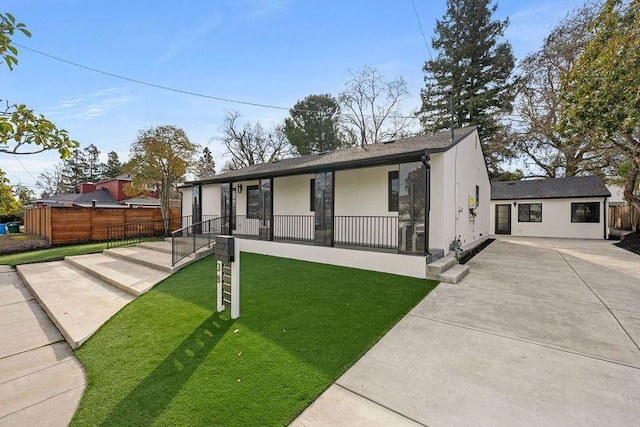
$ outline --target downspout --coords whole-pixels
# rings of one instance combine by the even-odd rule
[[[609,214],[607,207],[607,198],[605,195],[603,205],[603,216],[604,218],[603,223],[604,225],[603,234],[605,241],[607,238],[607,228],[608,212]]]

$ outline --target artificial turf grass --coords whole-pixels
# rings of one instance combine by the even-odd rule
[[[39,262],[58,260],[62,259],[66,256],[80,255],[92,253],[101,252],[107,248],[107,243],[92,243],[86,244],[64,246],[37,250],[26,252],[4,255],[0,256],[0,265],[15,265]]]
[[[105,325],[75,353],[86,368],[88,385],[72,425],[208,425],[241,426],[287,425],[435,286],[435,282],[360,270],[244,253],[241,257],[241,317],[233,322],[225,313],[215,313],[215,262],[209,257],[178,272],[126,307]]]

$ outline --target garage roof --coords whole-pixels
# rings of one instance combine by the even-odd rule
[[[497,200],[539,199],[558,198],[610,197],[611,194],[601,179],[595,176],[584,176],[582,177],[567,177],[563,178],[515,181],[505,182],[493,182],[491,185],[491,200]]]

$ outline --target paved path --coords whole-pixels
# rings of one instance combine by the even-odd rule
[[[23,284],[15,271],[7,266],[0,266],[0,426],[67,426],[81,398],[85,385],[84,371],[62,336]]]
[[[293,423],[297,426],[326,425],[530,426],[558,426],[593,425],[640,426],[640,257],[616,247],[609,242],[561,239],[501,238],[490,245],[470,262],[471,274],[457,285],[441,284],[403,319]]]

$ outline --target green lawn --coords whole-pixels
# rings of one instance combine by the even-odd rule
[[[57,260],[62,259],[66,256],[79,255],[91,253],[101,252],[107,247],[107,243],[92,243],[88,244],[84,244],[67,246],[44,249],[0,256],[0,265],[15,265],[38,262]]]
[[[241,257],[241,317],[233,322],[226,314],[215,313],[215,263],[210,257],[183,269],[128,305],[105,325],[75,353],[87,370],[88,387],[71,425],[149,425],[264,426],[288,424],[364,353],[407,312],[436,286],[435,282],[385,274],[244,253]]]

